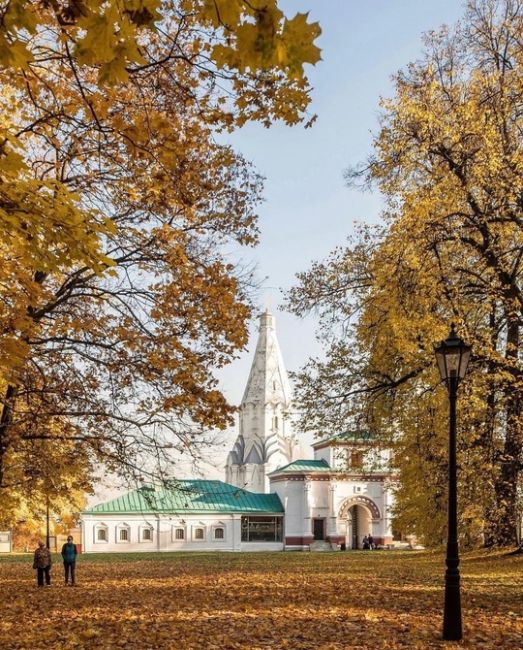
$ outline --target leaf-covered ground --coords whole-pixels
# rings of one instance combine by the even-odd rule
[[[77,588],[62,585],[62,566],[55,562],[52,588],[37,590],[28,555],[0,559],[0,645],[1,649],[100,648],[203,650],[254,650],[270,648],[338,650],[355,649],[503,648],[516,650],[523,647],[523,556],[480,553],[468,555],[462,560],[464,640],[460,645],[440,641],[443,562],[441,553],[385,552],[238,554],[190,554],[79,556]]]

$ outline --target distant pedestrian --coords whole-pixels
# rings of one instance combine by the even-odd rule
[[[373,537],[372,534],[369,534],[368,539],[370,549],[373,550],[375,549],[375,542]]]
[[[70,579],[70,583],[73,587],[75,584],[75,568],[77,552],[76,546],[73,542],[73,537],[68,535],[67,542],[62,547],[61,554],[63,559],[65,578],[65,584],[68,585]]]
[[[51,582],[50,570],[52,565],[51,552],[46,546],[43,541],[40,541],[34,554],[33,569],[36,569],[37,573],[37,583],[38,587],[44,587],[44,578],[46,585],[50,586]]]
[[[370,548],[369,539],[367,535],[366,534],[363,538],[362,543],[364,551],[365,550],[369,550]]]

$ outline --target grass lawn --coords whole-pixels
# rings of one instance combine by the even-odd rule
[[[468,648],[491,648],[513,650],[523,649],[523,557],[481,552],[465,555],[461,564],[464,626],[464,641],[458,644],[440,641],[444,561],[438,552],[382,552],[237,554],[215,553],[80,555],[77,568],[78,587],[64,587],[62,568],[56,557],[52,588],[37,590],[29,556],[15,556],[0,558],[0,649],[97,648],[208,650],[284,648],[291,650],[391,649]]]

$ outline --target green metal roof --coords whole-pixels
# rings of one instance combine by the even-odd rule
[[[83,512],[87,514],[121,514],[166,512],[171,513],[193,513],[202,514],[215,512],[224,513],[263,513],[284,512],[283,507],[279,498],[276,494],[259,494],[250,492],[218,480],[178,480],[166,487],[143,487],[106,502],[93,506]]]
[[[312,445],[314,447],[318,445],[323,445],[329,442],[354,442],[358,443],[364,441],[369,441],[373,438],[372,434],[368,431],[347,431],[341,433],[330,436],[322,439]]]
[[[321,459],[319,460],[296,460],[287,465],[279,468],[270,474],[273,474],[283,472],[299,472],[322,471],[333,471],[325,459]]]

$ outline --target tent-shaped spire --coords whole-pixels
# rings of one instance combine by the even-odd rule
[[[266,402],[278,401],[288,406],[291,404],[291,389],[276,335],[275,326],[275,318],[266,310],[260,317],[259,335],[254,358],[242,401],[242,406],[259,402],[261,398]]]
[[[234,446],[228,457],[226,474],[228,482],[255,492],[265,492],[268,488],[267,474],[275,469],[292,461],[295,457],[298,450],[292,422],[292,392],[276,335],[275,318],[266,310],[260,317],[259,334],[253,361],[239,411],[240,431]]]

